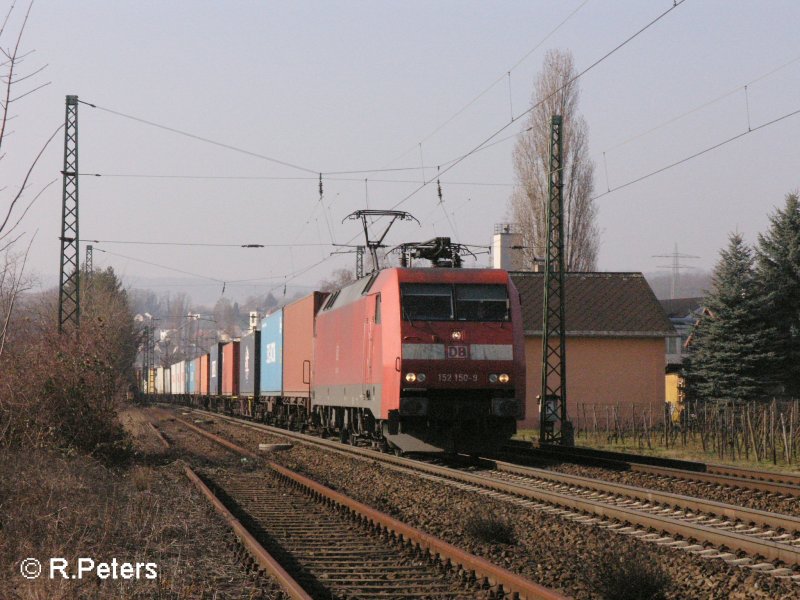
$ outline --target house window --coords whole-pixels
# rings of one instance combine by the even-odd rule
[[[680,337],[666,337],[666,350],[667,354],[678,354],[680,353],[679,349],[679,345]]]

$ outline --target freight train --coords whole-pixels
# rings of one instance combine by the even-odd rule
[[[400,452],[459,452],[475,454],[496,448],[516,432],[516,422],[525,416],[525,367],[521,307],[518,293],[506,271],[489,269],[386,268],[330,293],[314,292],[267,315],[239,340],[219,343],[198,358],[157,369],[155,376],[156,393],[195,405],[293,429],[312,430],[351,443]]]

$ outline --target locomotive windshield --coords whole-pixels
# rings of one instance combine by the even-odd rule
[[[509,317],[509,308],[507,290],[506,285],[455,284],[456,309],[457,319],[463,321],[507,321]]]
[[[435,321],[444,320],[455,321],[509,321],[509,307],[507,289],[505,285],[489,284],[408,284],[401,284],[403,319],[408,320]]]
[[[452,285],[446,284],[401,284],[403,318],[407,320],[454,320]]]

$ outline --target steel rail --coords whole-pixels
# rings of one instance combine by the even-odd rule
[[[152,422],[148,421],[148,424],[150,428],[154,433],[163,447],[167,449],[171,448],[169,442],[164,438],[162,434],[158,429]]]
[[[184,472],[197,489],[205,496],[228,525],[256,562],[274,578],[284,591],[288,595],[295,600],[311,600],[311,596],[307,594],[300,584],[293,579],[227,508],[188,465],[184,465]],[[155,425],[149,420],[148,424],[155,433],[165,448],[170,448],[170,444]]]
[[[189,466],[185,464],[184,469],[187,476],[195,486],[209,501],[226,522],[257,563],[272,576],[289,596],[296,600],[312,600],[312,598],[295,579],[290,576],[283,568],[252,535],[218,498]]]
[[[331,489],[307,477],[295,473],[276,463],[268,460],[264,463],[281,476],[292,481],[313,493],[348,510],[373,524],[424,550],[443,561],[447,561],[475,574],[476,579],[485,579],[490,585],[501,587],[504,593],[526,600],[568,600],[568,597],[526,579],[488,561],[459,549],[452,545]],[[255,453],[178,417],[174,417],[176,421],[203,436],[233,451],[249,457],[256,457]]]
[[[555,482],[569,484],[593,490],[622,495],[632,499],[673,506],[755,524],[764,527],[776,528],[792,532],[800,532],[800,518],[792,516],[738,506],[720,502],[666,492],[662,492],[620,483],[607,482],[602,480],[560,473],[498,461],[493,461],[498,471],[525,476],[530,476]]]
[[[506,446],[506,450],[500,453],[505,459],[528,458],[550,460],[566,459],[572,462],[599,465],[655,475],[695,481],[699,481],[790,496],[800,497],[800,475],[785,473],[751,469],[711,463],[705,463],[584,448],[533,447],[530,443],[511,440]]]
[[[489,461],[497,470],[525,476],[531,476],[555,482],[575,485],[599,491],[621,495],[637,500],[657,503],[714,515],[767,527],[775,528],[791,532],[800,532],[800,518],[693,497],[665,492],[661,492],[644,488],[579,476],[565,474],[499,461]],[[235,424],[257,429],[265,429],[276,434],[327,447],[350,454],[356,454],[375,459],[375,452],[338,443],[261,424],[253,423],[214,413],[207,413]],[[380,454],[380,459],[402,466],[409,466],[409,459]],[[415,466],[420,461],[412,461]]]
[[[689,523],[661,515],[654,515],[634,509],[610,505],[592,500],[572,497],[562,493],[538,489],[457,470],[361,449],[265,425],[246,422],[231,417],[194,409],[193,411],[208,414],[235,424],[280,435],[315,445],[331,448],[345,453],[360,455],[373,460],[378,460],[409,469],[430,473],[448,479],[470,483],[477,486],[544,502],[598,516],[636,524],[689,539],[701,539],[714,545],[747,553],[752,556],[758,556],[792,565],[800,564],[800,549],[787,545],[693,523]],[[695,498],[687,497],[696,502],[707,502]],[[731,509],[742,509],[732,505]],[[651,490],[642,490],[647,494]],[[203,430],[206,434],[215,435]]]
[[[706,464],[707,472],[730,475],[736,477],[746,479],[751,479],[768,482],[774,482],[800,486],[800,475],[782,472],[776,472],[761,470],[747,469],[740,467],[711,463]]]
[[[665,467],[656,467],[632,463],[630,463],[630,471],[687,480],[699,481],[740,488],[780,494],[790,496],[800,497],[800,486],[783,482],[727,474],[709,465],[709,472],[701,472],[687,471]]]

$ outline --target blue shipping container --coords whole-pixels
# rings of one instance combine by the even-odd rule
[[[190,384],[191,380],[190,376],[191,370],[191,364],[193,363],[189,360],[184,361],[184,362],[184,393],[188,394],[192,392],[190,392]]]
[[[262,396],[282,396],[283,356],[283,309],[281,308],[264,318],[261,323],[260,358],[261,365],[260,372],[260,392]]]
[[[188,373],[187,386],[189,394],[195,394],[199,392],[196,389],[196,367],[197,363],[196,360],[188,361]]]

